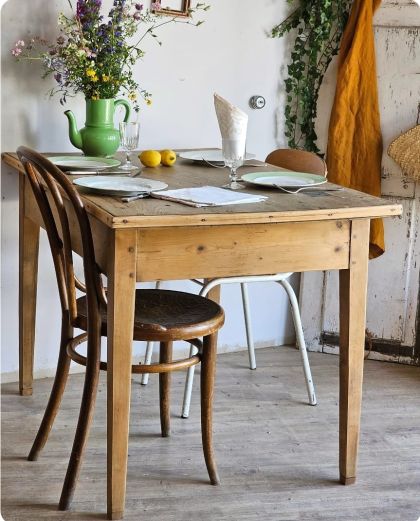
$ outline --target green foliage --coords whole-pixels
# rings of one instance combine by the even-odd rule
[[[352,0],[287,0],[289,4],[297,2],[299,4],[289,17],[272,29],[271,36],[277,39],[292,31],[296,31],[296,37],[291,54],[291,61],[288,67],[288,77],[285,81],[286,99],[285,113],[286,123],[286,129],[285,134],[288,139],[288,145],[292,148],[301,148],[315,152],[319,152],[316,142],[315,122],[317,114],[317,104],[319,92],[324,76],[332,59],[338,52],[342,36],[348,17]]]

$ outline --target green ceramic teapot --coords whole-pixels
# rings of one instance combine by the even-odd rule
[[[128,121],[131,111],[131,107],[128,101],[124,99],[115,100],[113,99],[100,99],[98,100],[86,99],[86,120],[85,127],[80,130],[77,129],[76,119],[72,111],[68,110],[64,113],[68,119],[69,123],[69,135],[71,143],[77,148],[82,150],[84,154],[88,156],[105,157],[110,157],[114,155],[120,144],[120,139],[119,130],[114,127],[114,116],[115,108],[120,105],[124,106],[125,110],[124,122]]]

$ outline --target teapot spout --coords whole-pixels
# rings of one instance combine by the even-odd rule
[[[72,111],[68,110],[64,112],[65,116],[68,118],[69,126],[69,137],[72,144],[74,146],[79,149],[82,149],[82,139],[80,131],[77,128],[76,120],[74,115]]]

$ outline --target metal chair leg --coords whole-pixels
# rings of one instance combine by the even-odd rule
[[[189,413],[191,401],[192,390],[193,382],[194,378],[195,366],[188,367],[184,390],[184,394],[183,401],[181,417],[185,419],[189,417]],[[191,344],[189,355],[190,358],[198,352],[197,348]]]
[[[154,342],[148,341],[146,347],[144,363],[144,365],[150,365],[152,358],[154,348],[155,344]],[[141,381],[141,385],[148,385],[149,373],[143,373],[142,376]]]
[[[250,307],[249,300],[248,287],[247,283],[240,283],[241,289],[243,305],[243,309],[247,340],[248,351],[249,359],[249,365],[251,370],[256,370],[256,365],[255,352],[253,336],[251,319],[250,314]]]
[[[301,355],[309,402],[312,405],[317,405],[316,396],[309,363],[297,299],[293,289],[286,279],[293,273],[283,273],[274,275],[260,276],[234,277],[214,279],[210,283],[202,285],[201,296],[206,296],[209,291],[215,286],[223,284],[240,283],[241,287],[244,313],[247,337],[250,368],[255,369],[256,365],[254,345],[250,312],[249,300],[246,282],[269,281],[275,281],[282,285],[288,296],[292,311],[292,315],[294,323],[298,347]],[[194,366],[188,369],[184,392],[182,412],[182,418],[188,418],[189,414],[194,372]],[[190,353],[194,349],[192,345]]]
[[[291,306],[293,319],[295,327],[297,341],[302,359],[306,385],[310,405],[315,405],[317,404],[315,392],[306,348],[298,303],[294,290],[287,280],[278,281],[283,287],[288,295]]]

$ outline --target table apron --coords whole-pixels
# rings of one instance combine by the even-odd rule
[[[248,275],[258,275],[292,271],[297,272],[336,269],[348,269],[349,263],[351,220],[329,220],[325,221],[255,224],[204,226],[137,228],[137,248],[136,281],[173,280]],[[94,217],[89,216],[95,248],[96,260],[102,271],[106,274],[108,270],[109,247],[113,238],[113,230]],[[25,215],[44,228],[42,219],[33,197],[29,190],[25,190]],[[72,246],[75,252],[82,254],[80,237],[74,212],[69,208],[68,214],[72,239]]]
[[[351,220],[334,220],[330,221],[239,225],[156,228],[150,229],[137,229],[137,262],[136,269],[138,281],[187,279],[192,278],[210,278],[226,276],[254,275],[293,271],[298,272],[315,270],[344,269],[349,268],[350,233]]]

